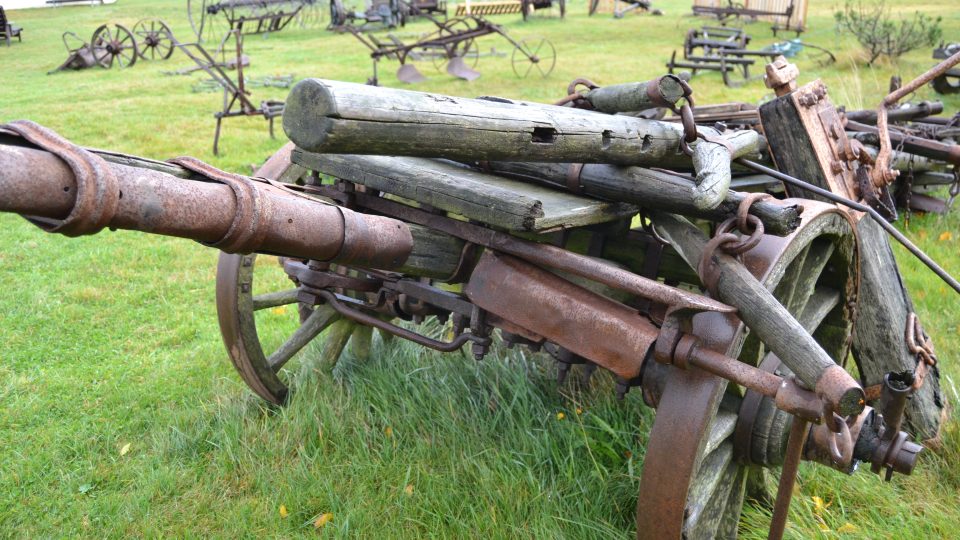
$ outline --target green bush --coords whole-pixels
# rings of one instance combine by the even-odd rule
[[[872,65],[881,55],[895,60],[905,53],[925,45],[931,46],[941,39],[942,31],[940,24],[942,17],[933,18],[915,10],[912,20],[900,16],[894,20],[885,1],[870,2],[866,5],[859,0],[855,3],[848,1],[843,11],[836,12],[835,17],[839,30],[852,33],[869,54],[868,65]]]

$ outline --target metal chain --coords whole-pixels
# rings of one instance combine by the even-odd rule
[[[907,317],[904,339],[908,349],[914,356],[917,362],[913,373],[914,381],[911,387],[914,392],[923,386],[924,381],[930,370],[936,366],[938,362],[934,349],[932,341],[923,329],[918,317],[914,312],[910,312]],[[882,390],[882,382],[865,388],[865,400],[871,401],[879,398]]]
[[[949,193],[949,198],[946,205],[948,210],[951,208],[957,196],[960,195],[960,166],[954,165],[953,170],[954,180],[950,188]]]

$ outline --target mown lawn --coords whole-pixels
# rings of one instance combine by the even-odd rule
[[[306,356],[295,373],[293,402],[282,410],[268,409],[244,387],[224,356],[216,322],[213,281],[217,254],[190,242],[117,232],[75,239],[43,234],[17,216],[0,216],[0,495],[0,537],[281,537],[318,535],[352,537],[628,537],[634,534],[633,514],[646,437],[653,418],[634,391],[623,404],[614,399],[610,379],[598,376],[592,392],[573,397],[555,387],[551,365],[515,352],[479,364],[464,355],[439,356],[409,346],[376,342],[372,359],[362,363],[347,355],[332,374],[320,368]],[[45,75],[66,57],[59,35],[69,29],[86,38],[105,21],[132,25],[143,16],[163,17],[183,40],[190,35],[183,1],[122,0],[109,6],[13,11],[8,15],[24,28],[24,43],[0,48],[0,122],[29,117],[80,143],[161,159],[189,153],[228,170],[247,172],[283,144],[269,138],[262,119],[226,121],[220,158],[212,156],[213,113],[220,95],[189,90],[200,77],[165,76],[163,72],[190,65],[179,53],[167,62],[139,63],[130,70],[93,70]],[[481,59],[482,78],[469,84],[420,66],[431,79],[416,88],[467,96],[492,94],[544,102],[559,98],[572,78],[589,77],[604,85],[657,76],[688,28],[710,22],[687,16],[689,1],[656,1],[666,16],[587,17],[583,0],[573,1],[565,21],[540,15],[523,24],[518,16],[497,17],[515,37],[548,36],[560,57],[551,78],[516,80],[506,57]],[[960,535],[960,431],[955,420],[945,426],[943,450],[925,454],[915,476],[885,484],[865,470],[851,478],[823,468],[805,467],[791,516],[790,537],[948,538]],[[293,28],[267,37],[246,38],[252,76],[295,74],[364,82],[371,72],[368,56],[352,36]],[[831,2],[814,1],[806,40],[835,50],[840,62],[826,68],[800,56],[801,79],[824,78],[834,101],[858,108],[878,103],[895,71],[907,79],[932,65],[928,50],[910,53],[898,65],[862,66],[853,40],[834,31]],[[903,255],[903,271],[925,325],[937,342],[945,396],[957,403],[955,354],[960,348],[960,309],[954,295],[920,264]],[[912,217],[907,233],[953,273],[960,273],[960,220],[954,215]],[[762,100],[768,94],[759,81],[731,90],[710,73],[692,81],[699,103]],[[947,39],[960,40],[960,11],[953,0],[900,2],[942,16]],[[768,509],[749,506],[740,527],[743,538],[765,538]],[[757,46],[773,42],[767,24],[749,25]],[[382,63],[381,84],[397,87],[393,63]],[[284,97],[284,89],[254,89],[255,100]],[[510,53],[506,42],[490,36],[480,47]],[[416,22],[400,32],[409,35],[427,28]],[[946,101],[947,111],[958,110],[960,96]],[[327,524],[318,532],[313,522],[326,515]],[[269,325],[292,315],[279,310]],[[937,98],[925,88],[915,98]]]

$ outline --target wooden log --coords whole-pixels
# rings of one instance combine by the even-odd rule
[[[569,228],[607,222],[636,214],[637,207],[629,204],[598,201],[487,173],[480,172],[455,163],[424,158],[318,154],[298,150],[294,151],[294,160],[312,170],[436,208],[511,231],[542,231],[561,228]]]
[[[601,164],[586,164],[580,169],[578,181],[568,182],[571,164],[548,164],[517,162],[486,162],[485,166],[492,172],[518,179],[546,184],[565,189],[572,186],[588,196],[614,201],[621,201],[636,204],[644,208],[680,214],[689,217],[720,221],[734,216],[740,203],[747,194],[730,190],[719,205],[709,210],[701,210],[692,202],[693,179],[678,175],[639,167],[623,167]],[[772,234],[783,235],[792,232],[799,223],[800,208],[795,204],[786,204],[775,201],[763,201],[753,204],[749,212],[762,220],[767,231]]]
[[[465,243],[463,240],[429,228],[413,224],[407,224],[413,237],[414,246],[407,260],[396,271],[406,274],[437,279],[442,279],[450,277],[458,267]]]
[[[691,144],[692,156],[687,158],[677,151],[684,133],[681,125],[620,115],[610,115],[577,109],[495,98],[470,99],[306,78],[295,86],[288,97],[283,122],[285,133],[298,147],[311,152],[448,158],[462,161],[485,160],[598,163],[664,166],[668,161],[682,156],[697,171],[694,202],[703,209],[720,203],[730,182],[730,160],[758,152],[759,136],[752,130],[723,135],[710,128],[700,127],[699,132],[709,138],[722,138],[726,144],[699,139]]]
[[[341,355],[354,331],[358,325],[354,321],[347,319],[340,319],[331,325],[325,334],[323,344],[320,355],[319,367],[323,370],[328,372],[334,369]]]
[[[596,111],[610,114],[640,111],[652,108],[665,106],[665,103],[674,104],[683,97],[683,85],[679,77],[672,75],[666,75],[650,81],[612,85],[582,92],[583,97],[593,106]]]
[[[821,392],[821,381],[830,376],[840,376],[837,364],[813,337],[767,289],[750,272],[743,263],[717,250],[712,258],[718,267],[717,289],[719,300],[738,308],[737,314],[765,345],[783,361],[807,387]],[[658,212],[654,214],[655,227],[684,258],[691,267],[697,266],[708,239],[699,228],[680,216]],[[841,386],[845,389],[833,404],[841,415],[857,414],[862,408],[863,392],[852,378],[844,372],[845,380]]]
[[[858,223],[861,281],[859,292],[852,350],[865,386],[881,383],[885,374],[890,371],[914,371],[918,360],[909,350],[905,341],[905,329],[908,314],[914,311],[912,301],[902,281],[898,267],[885,232],[873,220],[865,219]],[[942,413],[945,403],[940,389],[938,368],[933,368],[926,378],[924,383],[907,403],[905,429],[921,441],[935,439],[938,435]]]

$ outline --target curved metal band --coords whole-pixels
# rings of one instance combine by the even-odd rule
[[[39,148],[57,156],[69,166],[75,177],[77,191],[74,205],[67,217],[62,220],[24,216],[29,221],[48,232],[56,232],[72,237],[94,234],[107,227],[115,214],[119,203],[120,192],[117,180],[112,170],[105,160],[91,152],[72,143],[55,132],[32,121],[20,120],[0,126],[0,129],[19,136]]]
[[[230,253],[252,253],[258,250],[262,244],[268,230],[268,224],[273,211],[269,197],[264,196],[261,190],[256,187],[251,179],[223,171],[192,157],[182,156],[168,161],[198,174],[213,181],[227,185],[232,188],[236,199],[236,210],[234,219],[225,235],[216,242],[203,244]]]

